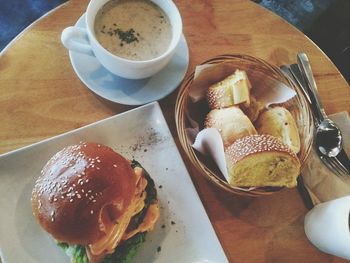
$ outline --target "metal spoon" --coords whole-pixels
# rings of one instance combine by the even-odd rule
[[[319,97],[315,80],[313,75],[308,57],[305,53],[299,53],[297,56],[298,64],[306,83],[306,85],[310,92],[309,93],[311,102],[311,106],[316,122],[317,127],[315,140],[316,146],[320,153],[330,157],[336,157],[342,149],[342,137],[341,133],[339,129],[335,124],[326,114]]]

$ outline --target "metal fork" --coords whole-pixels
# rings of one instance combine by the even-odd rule
[[[305,95],[309,103],[311,104],[311,101],[306,87],[303,79],[301,73],[297,64],[293,64],[289,65],[284,65],[280,67],[280,68],[282,72],[287,78],[289,80],[295,85],[298,85],[301,89]],[[330,157],[320,154],[317,149],[317,153],[322,162],[324,163],[326,167],[337,175],[340,176],[349,176],[350,174],[350,173],[337,157]]]
[[[320,153],[318,153],[318,155],[321,160],[331,171],[335,173],[339,176],[348,176],[350,175],[346,168],[343,165],[339,160],[337,157],[330,157],[323,155]]]

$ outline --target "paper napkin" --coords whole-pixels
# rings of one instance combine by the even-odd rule
[[[310,195],[312,201],[314,205],[338,198],[348,195],[350,195],[350,176],[344,176],[340,177],[330,171],[322,162],[318,156],[315,150],[313,149],[302,171],[302,175],[304,184]],[[350,120],[349,116],[347,112],[341,112],[330,116],[331,119],[337,124],[341,131],[344,139],[344,150],[350,155]]]

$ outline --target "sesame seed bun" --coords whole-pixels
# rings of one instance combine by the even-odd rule
[[[86,245],[93,243],[101,238],[105,234],[99,225],[100,216],[107,211],[110,217],[116,218],[125,213],[135,193],[136,188],[135,178],[129,161],[108,147],[93,143],[82,143],[75,145],[69,146],[65,148],[52,157],[44,167],[39,178],[36,181],[32,194],[32,209],[34,215],[42,227],[58,241],[74,244]]]

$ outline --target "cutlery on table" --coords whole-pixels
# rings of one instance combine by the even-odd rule
[[[315,143],[317,151],[321,159],[332,171],[334,170],[339,174],[345,174],[350,175],[350,161],[343,148],[343,139],[340,130],[336,125],[326,114],[319,97],[316,84],[307,55],[304,53],[300,53],[297,55],[298,65],[305,83],[305,87],[310,99],[311,104],[310,105],[314,115],[316,128],[317,128],[316,133]],[[295,66],[294,68],[293,72],[296,72]]]
[[[338,175],[344,175],[344,174],[348,175],[350,168],[345,164],[349,163],[347,156],[343,148],[336,157],[329,157],[318,152],[320,158],[327,167]],[[310,92],[307,88],[306,83],[299,68],[298,64],[291,64],[289,65],[282,65],[280,68],[282,72],[294,85],[298,85],[301,89],[306,97],[311,107],[312,102],[309,96],[309,92]],[[318,125],[315,123],[316,127]]]
[[[346,169],[344,164],[349,163],[347,160],[348,159],[346,155],[344,150],[342,149],[336,157],[330,157],[322,155],[320,157],[325,165],[331,170],[336,172],[339,175],[348,174],[349,169],[350,168]],[[310,98],[306,89],[306,84],[301,73],[298,65],[296,64],[292,64],[288,66],[285,66],[288,70],[291,78],[301,87],[309,102],[311,105],[311,101]]]

